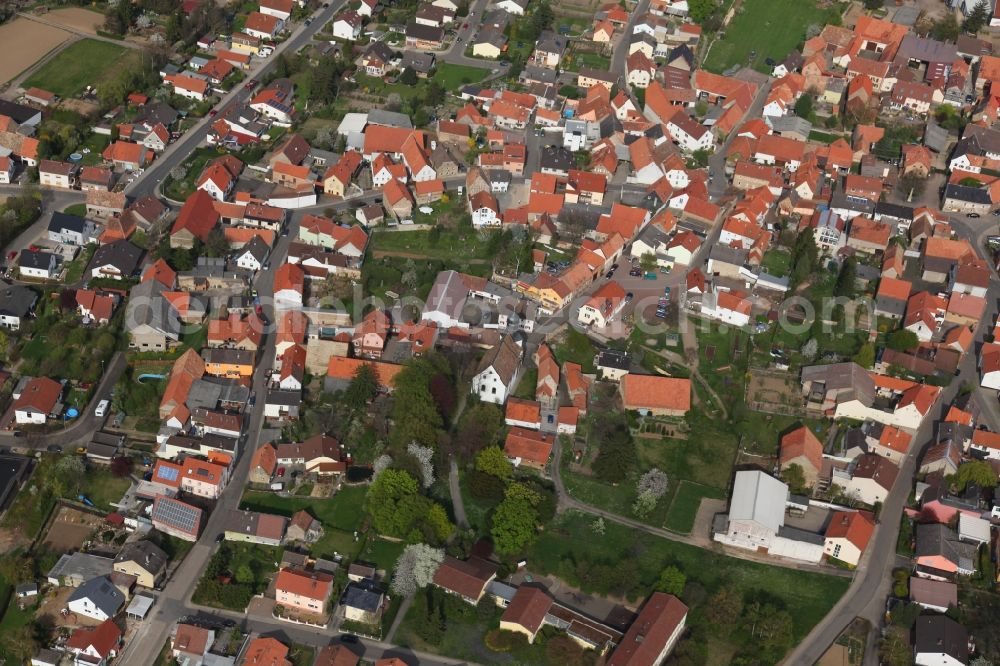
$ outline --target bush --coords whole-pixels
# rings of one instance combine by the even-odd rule
[[[475,470],[470,473],[469,480],[469,490],[472,497],[477,500],[494,504],[498,503],[504,498],[505,485],[504,481],[497,477],[486,473]]]
[[[484,642],[487,648],[494,652],[510,652],[517,649],[521,649],[527,647],[527,638],[524,634],[498,629],[493,629],[486,634],[484,638]]]

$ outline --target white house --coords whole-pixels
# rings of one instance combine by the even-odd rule
[[[506,400],[509,392],[513,389],[518,373],[523,352],[519,344],[515,342],[512,336],[506,334],[499,343],[492,348],[484,355],[472,380],[471,390],[483,401],[502,405]]]
[[[350,41],[354,41],[358,39],[361,33],[363,22],[362,16],[355,11],[351,10],[346,12],[336,19],[333,25],[333,37]]]
[[[737,327],[744,327],[749,325],[752,304],[743,293],[722,291],[715,289],[703,295],[701,310],[703,315]]]
[[[874,521],[870,513],[864,512],[837,511],[831,514],[830,520],[825,534],[824,549],[826,555],[851,565],[857,565],[874,531]]]
[[[916,666],[963,666],[969,663],[969,637],[966,628],[946,615],[924,615],[917,618],[914,631],[914,657]]]
[[[714,138],[709,128],[696,121],[685,113],[676,113],[667,123],[667,129],[673,140],[682,149],[689,152],[711,149],[714,144]]]
[[[236,263],[240,268],[256,272],[262,269],[269,253],[270,249],[260,236],[255,235],[252,239],[241,248],[236,255]]]
[[[9,184],[13,181],[15,170],[15,161],[8,156],[2,156],[0,159],[0,184]]]
[[[469,203],[473,224],[475,228],[498,226],[501,224],[499,206],[495,198],[488,192],[483,191],[475,193],[470,199]]]
[[[261,0],[259,7],[260,13],[278,18],[284,22],[288,21],[291,16],[294,0]]]
[[[89,580],[75,590],[68,600],[67,606],[70,611],[99,621],[103,621],[113,618],[125,603],[125,595],[113,584],[108,576],[99,576]]]
[[[608,325],[627,303],[625,291],[617,281],[609,281],[596,290],[588,301],[580,307],[577,316],[578,322],[584,325],[600,327],[604,327]]]
[[[844,493],[866,504],[873,506],[878,503],[884,502],[898,475],[899,468],[886,458],[875,454],[865,454],[857,458],[848,478],[835,473],[831,482],[844,488]]]
[[[496,3],[495,7],[506,11],[510,14],[520,16],[524,15],[526,8],[528,4],[528,0],[501,0],[501,2]]]
[[[823,537],[797,531],[790,534],[778,534],[783,531],[786,507],[789,496],[788,485],[760,471],[737,471],[735,478],[728,516],[725,525],[725,531],[716,532],[713,536],[715,540],[727,545],[757,552],[765,550],[770,554],[818,563],[823,557]]]
[[[52,279],[58,276],[59,257],[56,254],[42,251],[23,250],[20,256],[19,263],[19,269],[21,277],[29,277],[41,279]]]
[[[983,343],[980,355],[981,386],[991,389],[1000,390],[1000,343],[993,342]]]

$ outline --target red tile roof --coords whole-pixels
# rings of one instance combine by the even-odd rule
[[[784,435],[781,439],[780,454],[780,462],[783,467],[799,457],[805,457],[818,473],[822,468],[822,460],[823,448],[821,443],[807,426],[802,426]]]
[[[433,577],[434,584],[445,589],[456,593],[466,598],[475,599],[479,598],[490,579],[495,576],[497,569],[495,565],[475,556],[463,561],[447,555]]]
[[[685,412],[690,409],[691,399],[691,384],[690,379],[682,378],[675,378],[647,375],[628,374],[621,379],[621,387],[625,409],[665,409]]]
[[[552,598],[542,589],[525,585],[520,585],[509,605],[501,617],[501,621],[519,625],[534,635],[541,627],[545,617],[553,603]]]
[[[204,243],[208,240],[209,232],[219,223],[219,215],[214,205],[212,197],[203,190],[196,190],[187,200],[183,206],[171,230],[171,235],[175,235],[185,229]]]
[[[327,573],[317,572],[308,572],[290,568],[284,568],[278,574],[275,584],[276,590],[282,591],[320,601],[325,601],[332,591],[333,577]]]
[[[540,466],[547,464],[550,457],[553,444],[553,439],[551,435],[515,426],[511,427],[505,440],[504,451],[509,458],[520,458]]]
[[[840,511],[832,513],[825,535],[827,539],[845,538],[863,552],[871,538],[875,526],[874,521],[870,513],[865,511],[849,512]]]
[[[655,591],[643,606],[640,612],[606,663],[609,666],[652,666],[658,662],[660,654],[673,634],[686,619],[688,608],[675,596]]]

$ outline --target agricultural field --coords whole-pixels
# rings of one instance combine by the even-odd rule
[[[24,82],[24,87],[36,87],[53,92],[65,98],[76,96],[89,85],[96,85],[106,72],[110,70],[125,52],[126,48],[115,44],[91,39],[85,39],[76,42],[63,50]]]
[[[713,43],[704,64],[706,69],[720,73],[735,65],[747,65],[759,71],[770,71],[765,62],[768,57],[779,63],[803,41],[808,26],[839,22],[839,10],[835,8],[820,8],[814,0],[806,0],[790,3],[785,0],[745,0],[725,29],[723,36]],[[763,34],[767,35],[766,42],[761,39]]]
[[[11,81],[72,36],[69,32],[22,18],[18,18],[13,21],[0,25],[0,43],[4,44],[5,54],[0,64],[0,84]]]

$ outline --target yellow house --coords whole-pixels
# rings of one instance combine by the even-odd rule
[[[231,49],[236,52],[241,53],[245,53],[255,55],[259,55],[261,47],[261,43],[260,39],[246,34],[241,33],[232,35],[232,42]]]
[[[125,545],[115,560],[113,566],[113,571],[135,576],[137,585],[148,588],[155,588],[166,572],[168,558],[165,552],[150,541],[144,540],[138,540]]]
[[[499,58],[502,51],[496,44],[488,42],[478,42],[473,48],[473,56],[478,57],[493,59]]]
[[[614,32],[614,25],[609,21],[605,20],[600,22],[595,26],[592,39],[593,42],[602,43],[608,43],[612,40]]]
[[[214,376],[237,379],[252,376],[254,368],[254,353],[246,350],[223,348],[209,348],[202,351],[202,355],[205,365],[205,372]]]

